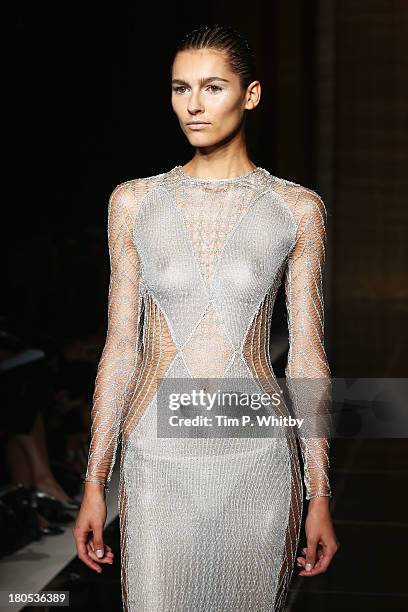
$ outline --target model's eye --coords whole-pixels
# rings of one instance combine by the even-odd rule
[[[187,88],[184,86],[177,86],[172,89],[177,93],[181,93],[183,92],[179,91]]]
[[[222,88],[218,86],[214,85],[210,85],[209,88],[212,89],[213,92],[222,91]]]

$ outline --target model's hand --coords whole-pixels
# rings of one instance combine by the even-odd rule
[[[317,497],[309,500],[308,512],[305,524],[305,528],[307,543],[307,547],[301,550],[307,555],[305,557],[297,557],[297,565],[305,568],[297,575],[304,576],[314,576],[325,572],[332,560],[340,545],[335,535],[329,507],[329,497]]]
[[[103,529],[105,524],[107,513],[103,490],[100,485],[93,483],[86,483],[84,494],[80,510],[75,524],[72,530],[75,538],[78,556],[87,566],[101,574],[102,570],[99,564],[112,564],[114,554],[109,546],[104,544],[103,537]]]

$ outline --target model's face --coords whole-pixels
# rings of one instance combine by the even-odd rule
[[[172,107],[177,116],[183,131],[192,145],[196,147],[209,147],[227,139],[241,127],[246,109],[254,108],[258,104],[260,96],[260,86],[259,81],[253,81],[244,91],[241,87],[239,76],[230,69],[228,62],[224,53],[210,49],[179,51],[174,60],[172,71]],[[194,126],[191,122],[201,122]]]

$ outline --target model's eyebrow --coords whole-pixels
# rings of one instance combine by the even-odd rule
[[[202,78],[199,79],[199,83],[200,85],[204,85],[211,81],[216,80],[225,82],[229,82],[229,80],[216,76],[212,76],[208,77]],[[189,83],[181,79],[173,79],[172,82],[173,86],[174,84],[189,85]]]

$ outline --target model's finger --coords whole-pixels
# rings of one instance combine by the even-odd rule
[[[314,576],[325,572],[329,565],[333,556],[327,553],[323,553],[319,558],[315,565],[312,569],[308,571],[304,569],[297,575],[306,576]]]
[[[325,555],[321,553],[319,554],[318,552],[318,558],[315,565],[315,568],[319,568],[320,569],[322,565],[323,560],[325,559]]]
[[[113,560],[111,556],[105,555],[105,556],[101,558],[97,557],[97,556],[94,550],[93,551],[90,544],[88,544],[87,547],[89,557],[95,561],[99,563],[105,563],[112,564]]]
[[[306,562],[305,567],[306,571],[310,571],[312,570],[314,566],[316,561],[317,547],[317,540],[308,540],[308,543],[306,555]]]
[[[103,524],[93,525],[93,538],[92,536],[93,544],[93,548],[96,554],[97,558],[101,559],[105,557],[105,548],[103,538]]]
[[[110,546],[109,546],[105,544],[105,549],[106,553],[105,556],[108,557],[113,558],[114,556],[114,554]],[[90,538],[88,542],[89,546],[90,546],[92,551],[95,552],[94,541],[93,543],[93,538]]]
[[[327,549],[327,550],[322,557],[319,564],[319,569],[323,570],[321,571],[326,571],[326,570],[330,564],[333,558],[334,554],[330,549]]]
[[[101,574],[102,570],[101,567],[90,558],[86,544],[85,538],[81,537],[77,537],[76,541],[78,556],[87,566]]]

